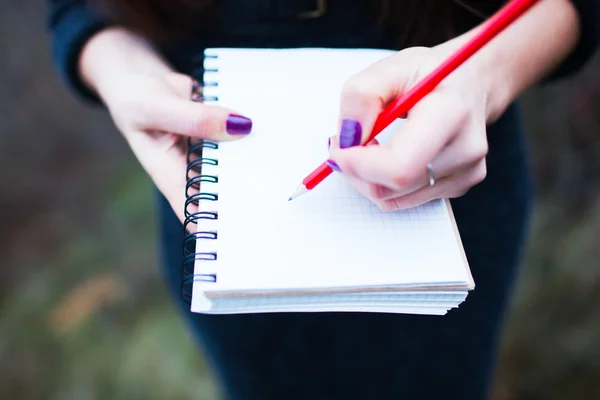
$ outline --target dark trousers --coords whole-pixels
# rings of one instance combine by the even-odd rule
[[[159,196],[164,276],[172,295],[215,371],[227,399],[480,399],[486,398],[490,379],[494,371],[498,340],[526,235],[530,212],[531,189],[523,129],[518,109],[513,105],[498,122],[488,128],[489,153],[487,178],[461,198],[451,201],[476,286],[462,305],[445,316],[429,316],[364,313],[292,313],[212,316],[191,313],[179,296],[182,241],[182,227],[164,198]]]

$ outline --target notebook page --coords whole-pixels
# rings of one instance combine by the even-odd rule
[[[217,60],[207,60],[207,66],[217,68],[218,72],[206,74],[206,79],[218,82],[218,86],[205,91],[220,97],[218,102],[254,119],[253,132],[241,140],[222,143],[214,153],[219,160],[217,189],[220,201],[200,204],[203,211],[219,210],[219,221],[206,221],[218,230],[218,241],[198,241],[198,251],[217,251],[218,261],[197,263],[195,273],[218,272],[217,284],[196,282],[194,290],[219,291],[283,290],[373,286],[416,285],[466,285],[470,281],[445,202],[436,201],[408,211],[383,213],[351,187],[340,174],[334,173],[313,191],[291,202],[286,201],[301,179],[327,157],[327,138],[336,133],[340,91],[347,78],[389,53],[384,51],[304,49],[290,50],[243,50],[220,49],[210,51],[219,55]],[[387,134],[399,127],[393,124]]]

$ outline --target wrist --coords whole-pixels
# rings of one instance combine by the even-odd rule
[[[82,81],[88,88],[103,98],[112,90],[111,88],[120,85],[122,77],[133,73],[141,75],[164,76],[173,70],[162,60],[145,40],[122,28],[109,28],[99,32],[91,38],[82,49],[79,60],[79,73]]]
[[[474,55],[459,67],[467,77],[469,90],[473,90],[477,93],[480,100],[484,105],[485,118],[487,123],[493,122],[501,115],[516,96],[515,86],[510,73],[511,65],[515,60],[509,60],[499,57],[498,49],[490,43]],[[445,60],[462,47],[478,33],[481,27],[478,27],[468,32],[435,47],[439,60]]]
[[[499,51],[491,46],[487,51],[482,51],[480,55],[474,61],[477,75],[485,93],[485,117],[488,124],[496,121],[504,112],[513,101],[520,95],[519,76],[518,59],[510,57],[510,53]]]
[[[532,9],[495,38],[464,64],[472,68],[474,81],[485,94],[485,105],[486,121],[491,124],[502,115],[508,106],[528,88],[539,81],[556,67],[574,48],[579,37],[579,22],[577,12],[570,0],[547,0],[532,7]],[[481,25],[464,34],[441,45],[445,51],[456,50],[477,34],[484,27]]]

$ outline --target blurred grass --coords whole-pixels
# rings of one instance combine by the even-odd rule
[[[79,104],[63,88],[49,62],[47,38],[43,32],[42,1],[18,2],[3,1],[0,16],[0,52],[5,56],[0,64],[0,171],[0,347],[0,399],[219,399],[212,376],[165,292],[158,273],[152,185],[104,113]],[[532,399],[593,399],[600,398],[600,207],[600,64],[599,57],[578,79],[529,92],[524,101],[531,138],[538,197],[532,235],[503,340],[498,372],[492,396],[495,400]]]
[[[213,399],[216,395],[212,380],[179,317],[174,310],[157,275],[154,248],[153,192],[145,173],[130,160],[120,168],[108,197],[105,209],[97,222],[85,235],[71,239],[57,257],[35,267],[35,272],[21,279],[6,295],[1,307],[0,336],[0,398],[31,398],[82,399],[92,398],[139,399],[190,398]]]
[[[555,203],[539,201],[532,235],[533,239],[522,271],[513,306],[505,333],[495,391],[495,400],[520,399],[600,399],[600,322],[597,317],[600,307],[600,270],[598,261],[600,253],[597,239],[600,235],[600,203],[596,204],[583,221],[579,221],[571,226],[564,226],[565,214]]]

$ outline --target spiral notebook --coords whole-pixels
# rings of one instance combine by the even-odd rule
[[[198,79],[202,81],[202,95],[195,100],[233,109],[253,119],[253,133],[239,140],[219,143],[205,141],[192,144],[189,155],[186,213],[186,227],[183,293],[190,302],[192,312],[220,314],[270,312],[374,312],[443,315],[463,302],[474,285],[449,202],[443,198],[406,211],[383,212],[349,185],[340,174],[334,173],[311,192],[292,201],[287,200],[303,177],[328,157],[327,139],[336,133],[340,94],[343,84],[350,76],[391,53],[384,50],[358,49],[219,49],[205,50]],[[402,125],[399,120],[377,137],[383,143]]]

